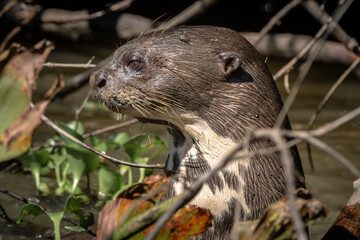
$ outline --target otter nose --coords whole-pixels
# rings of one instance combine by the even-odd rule
[[[111,80],[111,76],[108,74],[107,74],[102,70],[99,71],[94,73],[93,73],[90,78],[90,83],[91,87],[95,90],[99,90],[107,86],[108,85],[110,80]]]

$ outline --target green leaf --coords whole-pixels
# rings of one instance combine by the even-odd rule
[[[117,134],[113,136],[112,136],[110,140],[115,143],[120,145],[121,146],[122,146],[127,142],[129,138],[128,139],[128,134],[124,132],[121,132]]]
[[[76,120],[72,121],[66,124],[68,127],[80,135],[83,135],[85,130],[84,131],[84,127],[82,123],[78,121],[74,121]]]
[[[131,162],[133,162],[138,158],[144,154],[148,152],[154,148],[160,146],[164,147],[165,145],[163,141],[160,138],[153,134],[143,134],[145,135],[140,135],[133,138],[128,141],[124,144],[125,151],[127,154]]]
[[[46,214],[44,210],[37,205],[35,204],[26,204],[28,205],[24,205],[21,210],[19,219],[17,220],[17,224],[19,224],[23,223],[24,218],[30,215],[33,215],[32,221],[33,220],[38,216],[44,214]]]
[[[60,240],[60,223],[63,216],[63,212],[52,213],[47,211],[42,210],[38,205],[34,204],[28,204],[22,207],[19,219],[17,220],[17,224],[19,224],[23,222],[23,220],[26,216],[33,215],[32,221],[33,220],[38,216],[44,214],[45,214],[50,218],[53,223],[55,232],[55,240]]]
[[[111,112],[110,111],[104,104],[97,102],[88,101],[85,106],[85,109],[88,110],[102,110],[107,112]]]
[[[23,87],[24,87],[25,75],[17,77],[15,70],[11,67],[6,67],[3,72],[0,76],[0,100],[1,104],[0,111],[0,133],[2,133],[18,119],[24,112],[28,105],[30,101],[30,97],[27,93],[22,91]]]
[[[99,156],[95,154],[84,149],[80,150],[68,147],[69,148],[66,148],[68,155],[68,161],[70,165],[69,171],[72,173],[73,179],[73,183],[71,193],[74,193],[79,182],[81,178],[82,177],[87,174],[96,169],[99,165],[100,161]]]
[[[99,169],[98,175],[99,187],[99,194],[103,196],[110,197],[112,196],[120,190],[124,184],[124,180],[122,175],[117,171],[107,166],[102,164]]]
[[[37,191],[45,193],[48,193],[49,189],[40,182],[40,176],[41,172],[46,172],[50,171],[49,166],[48,168],[48,163],[50,159],[50,152],[44,149],[36,151],[33,151],[31,148],[28,152],[19,157],[19,159],[25,168],[29,170],[32,174]]]
[[[66,124],[62,122],[56,122],[56,125],[69,134],[74,137],[81,141],[83,141],[83,139],[81,135],[75,130],[71,127],[74,127],[71,123],[69,127],[68,124]],[[73,148],[82,149],[84,149],[83,148],[69,139],[64,136],[60,135],[61,140],[65,141],[68,146]]]
[[[93,147],[94,148],[100,152],[105,153],[108,151],[109,144],[105,141],[97,137],[91,136],[90,139],[91,143]]]
[[[76,216],[75,220],[79,222],[80,227],[86,229],[90,226],[94,224],[94,215],[91,213],[86,213],[80,208],[85,206],[86,205],[85,201],[81,198],[72,196],[68,200],[66,204],[64,212],[70,213],[75,215]]]
[[[65,228],[71,231],[76,232],[85,232],[86,230],[86,229],[80,226],[74,226],[76,227],[70,226],[65,226]]]
[[[45,40],[35,45],[36,51],[32,52],[25,50],[20,53],[13,56],[6,64],[0,75],[0,161],[6,161],[16,157],[27,151],[31,144],[33,130],[41,123],[41,114],[45,111],[46,107],[49,102],[49,98],[39,101],[31,110],[29,105],[38,74],[42,67],[42,64],[45,60],[50,52],[54,48],[51,45],[45,46]],[[9,56],[10,52],[6,51],[0,55],[0,59],[3,60]],[[19,49],[19,45],[15,48]]]

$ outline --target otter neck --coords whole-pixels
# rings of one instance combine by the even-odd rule
[[[165,171],[176,171],[178,172],[182,170],[181,166],[191,165],[193,162],[206,161],[210,168],[214,167],[236,143],[231,139],[220,136],[213,131],[205,121],[197,119],[197,121],[192,121],[192,124],[184,124],[181,129],[167,127],[167,133],[170,151],[170,155],[166,164]]]
[[[202,175],[214,168],[237,143],[232,140],[218,135],[210,128],[206,122],[198,119],[190,124],[184,124],[182,129],[167,128],[170,154],[166,163],[165,172],[169,172],[176,173],[177,177],[168,197],[182,193],[184,189],[190,186]],[[244,173],[248,167],[248,160],[238,161],[229,164],[220,171],[213,174],[210,180],[206,181],[201,190],[190,203],[202,207],[207,208],[216,216],[232,216],[234,210],[232,206],[237,201],[240,203],[244,216],[252,214],[245,200],[245,193],[243,189],[245,179],[243,179]],[[240,169],[239,165],[243,166]]]

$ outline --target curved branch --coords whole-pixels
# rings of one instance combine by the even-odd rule
[[[113,162],[116,164],[119,164],[131,167],[140,168],[158,169],[162,169],[164,168],[164,164],[155,164],[151,165],[143,164],[136,164],[124,161],[118,159],[102,153],[79,140],[64,131],[44,115],[42,115],[41,118],[43,121],[57,132],[63,135],[72,141],[78,144],[84,148],[90,151],[95,153],[100,156]]]
[[[122,128],[128,126],[129,126],[138,122],[138,120],[136,119],[131,119],[133,120],[128,120],[128,121],[113,125],[100,129],[94,131],[90,133],[87,133],[82,136],[83,138],[87,138],[91,136],[94,136],[105,133],[106,132],[112,131],[116,129]]]

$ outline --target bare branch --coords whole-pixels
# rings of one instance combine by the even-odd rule
[[[360,62],[360,57],[358,57],[358,59],[352,63],[350,67],[339,77],[330,89],[326,94],[311,117],[308,123],[308,130],[311,130],[318,116],[324,107],[331,96],[335,91],[337,88],[353,70],[357,67]],[[311,148],[309,143],[307,143],[307,151],[312,170],[314,169],[314,167],[311,152]]]
[[[351,5],[354,0],[347,0],[343,2],[339,2],[339,6],[337,11],[335,13],[333,19],[328,26],[324,34],[317,42],[306,61],[300,68],[300,72],[295,82],[293,89],[285,101],[282,109],[277,119],[276,126],[280,126],[284,120],[288,111],[294,100],[304,80],[316,57],[320,51],[325,41],[336,25]],[[322,26],[327,26],[326,24]]]
[[[0,17],[4,16],[2,15],[4,14],[17,4],[19,2],[16,0],[11,0],[13,1],[9,1],[1,10],[0,13]]]
[[[270,20],[261,30],[257,39],[253,44],[256,47],[262,39],[280,20],[283,17],[287,14],[294,8],[300,4],[302,0],[293,0],[290,2],[281,9],[277,14],[273,16]]]
[[[351,71],[359,65],[360,61],[360,57],[358,57],[358,59],[352,63],[350,67],[339,77],[330,89],[326,94],[311,117],[308,124],[308,130],[311,130],[316,119],[321,111],[324,107],[331,96],[335,91],[337,88],[346,78],[351,72]]]
[[[183,24],[191,19],[196,17],[197,16],[202,14],[218,2],[220,0],[197,0],[197,1],[192,4],[192,5],[185,9],[177,15],[169,20],[169,21],[165,22],[158,30],[162,29],[166,29]]]
[[[78,74],[73,77],[69,80],[67,82],[64,88],[55,96],[61,98],[75,91],[81,87],[82,86],[88,83],[89,78],[92,73],[102,67],[111,60],[112,56],[109,56],[100,62],[96,64],[96,66]]]
[[[138,120],[137,119],[133,119],[131,120],[117,124],[100,129],[97,130],[90,133],[87,133],[82,136],[84,138],[90,137],[91,136],[95,136],[101,134],[121,128],[128,126],[129,126],[138,122]]]
[[[294,177],[295,173],[293,164],[293,160],[290,153],[288,148],[286,146],[286,141],[282,135],[279,129],[273,129],[275,130],[274,134],[270,134],[267,136],[272,138],[280,150],[280,154],[281,160],[284,170],[285,177],[290,210],[292,219],[298,239],[303,240],[308,239],[302,219],[300,214],[297,209],[295,191],[296,190]]]
[[[73,68],[92,68],[96,67],[96,64],[88,64],[90,63],[83,64],[67,63],[57,63],[47,62],[42,65],[42,66],[47,67],[56,67]]]
[[[72,136],[60,128],[54,123],[44,115],[42,115],[41,118],[44,122],[57,132],[63,135],[72,141],[78,144],[84,148],[90,151],[95,153],[100,156],[111,161],[112,162],[116,164],[120,164],[131,167],[140,168],[160,169],[164,169],[164,164],[155,164],[151,165],[143,164],[136,164],[120,160],[116,158],[107,155],[98,151]]]
[[[314,45],[320,38],[324,33],[328,27],[329,22],[328,24],[324,24],[316,34],[312,40],[298,53],[296,57],[295,57],[284,66],[273,76],[275,81],[280,77],[285,74],[289,72],[299,60],[303,58],[311,49]]]
[[[102,10],[89,14],[87,12],[83,11],[78,11],[74,12],[62,10],[60,9],[51,9],[51,14],[47,14],[42,16],[42,22],[45,23],[57,23],[59,24],[75,22],[91,20],[94,19],[99,18],[111,12],[121,11],[127,8],[133,4],[136,0],[123,0],[109,6],[106,10]]]
[[[305,0],[307,1],[302,1],[302,4],[305,9],[316,19],[322,24],[325,24],[331,18],[318,4],[318,3],[313,0]],[[340,25],[336,24],[336,25],[332,33],[340,42],[344,43],[344,44],[349,50],[354,51],[359,54],[359,45],[357,41],[346,33],[342,28]]]
[[[76,108],[75,115],[75,119],[78,123],[79,119],[79,116],[82,111],[83,110],[91,95],[91,92],[89,91],[82,102],[79,108],[77,110]]]
[[[0,46],[0,52],[3,52],[6,47],[7,43],[22,30],[23,26],[27,25],[31,20],[33,20],[37,13],[36,10],[36,8],[32,7],[33,8],[28,8],[30,9],[29,14],[26,18],[22,21],[20,26],[16,26],[4,39]]]

